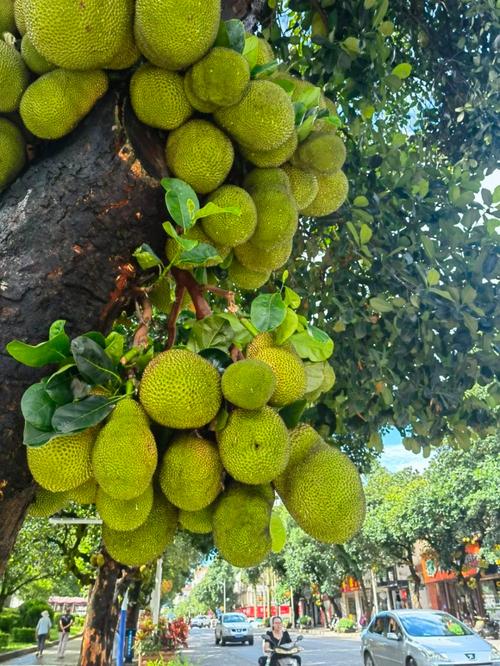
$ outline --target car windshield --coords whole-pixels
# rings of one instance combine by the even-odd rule
[[[409,636],[419,637],[460,636],[471,635],[473,632],[451,615],[447,614],[434,614],[402,615],[399,618]]]
[[[246,622],[246,616],[238,614],[230,614],[228,615],[224,615],[223,618],[223,622],[225,623],[229,623]]]

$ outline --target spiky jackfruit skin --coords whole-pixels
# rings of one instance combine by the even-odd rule
[[[197,511],[193,511],[179,510],[179,523],[182,528],[190,532],[197,534],[207,534],[212,532],[212,525],[213,515],[215,507],[215,502],[209,506]]]
[[[259,288],[268,282],[271,274],[271,270],[257,271],[248,268],[239,263],[234,257],[228,269],[228,278],[236,288],[243,290],[254,290]]]
[[[202,357],[186,349],[172,349],[156,356],[147,366],[142,377],[139,394],[142,405],[152,419],[164,426],[183,430],[197,428],[207,424],[215,417],[220,408],[222,398],[219,373],[209,362]]]
[[[156,467],[158,457],[155,439],[149,427],[149,421],[141,405],[133,399],[127,398],[119,402],[99,434],[92,453],[92,463],[95,477],[100,487],[113,498],[125,500],[136,498],[144,492],[150,483]]]
[[[41,487],[54,492],[58,492],[71,490],[84,483],[92,477],[91,453],[96,438],[97,428],[91,428],[82,432],[55,437],[45,444],[38,447],[28,447],[27,452],[28,465],[34,479]]]
[[[207,197],[207,203],[211,202],[222,208],[232,207],[239,209],[239,214],[227,213],[219,213],[206,217],[201,220],[203,230],[215,244],[232,247],[245,243],[253,234],[257,224],[257,212],[252,197],[243,189],[233,185],[224,185]]]
[[[257,80],[251,81],[241,101],[237,105],[215,110],[214,116],[218,124],[224,129],[239,143],[248,148],[265,151],[276,149],[288,140],[295,130],[295,115],[292,103],[286,92],[271,81]]]
[[[123,0],[85,0],[85,2],[69,2],[65,0],[22,0],[28,36],[36,49],[50,62],[62,68],[76,70],[93,70],[106,67],[118,52],[130,28],[131,13],[132,9],[131,3]]]
[[[24,166],[26,160],[25,143],[24,138],[18,127],[8,120],[4,118],[0,118],[0,191],[3,189],[15,179]]]
[[[253,358],[263,349],[269,348],[277,345],[274,340],[273,333],[268,331],[269,332],[258,333],[248,345],[246,352],[248,358]]]
[[[203,58],[193,65],[191,69],[191,86],[194,93],[201,100],[219,107],[226,107],[234,105],[240,101],[250,81],[250,71],[248,61],[239,53],[229,48],[215,47]]]
[[[343,141],[338,135],[333,133],[313,132],[308,136],[306,140],[300,143],[293,157],[292,161],[295,166],[308,170],[312,170],[317,173],[323,175],[333,174],[341,169],[346,159],[346,149]]]
[[[222,376],[221,384],[224,397],[235,406],[249,410],[258,410],[266,405],[275,390],[276,380],[272,371],[268,365],[255,359],[245,359],[232,364],[226,368]]]
[[[312,450],[317,450],[321,448],[328,448],[328,446],[319,434],[309,424],[301,424],[289,431],[290,443],[290,456],[287,466],[282,474],[273,480],[273,484],[280,495],[286,494],[289,480],[294,471],[301,462],[310,454]]]
[[[256,166],[264,168],[269,167],[279,167],[292,157],[297,147],[298,141],[296,132],[293,132],[289,139],[277,148],[267,151],[257,151],[243,147],[241,147],[240,151],[247,160]]]
[[[314,173],[296,167],[286,163],[283,168],[289,177],[291,191],[296,203],[299,213],[305,208],[310,205],[317,195],[319,188],[319,184],[317,178]]]
[[[179,508],[190,511],[196,511],[204,508],[213,502],[222,489],[223,468],[217,447],[213,442],[199,437],[194,433],[182,433],[175,437],[170,444],[163,458],[159,474],[159,480],[162,490],[169,501]]]
[[[152,484],[149,484],[144,492],[136,498],[123,500],[114,498],[109,495],[101,488],[97,489],[96,508],[104,524],[112,530],[121,531],[126,531],[135,530],[146,521],[151,511],[153,505],[154,493]]]
[[[269,529],[271,512],[269,503],[262,494],[258,486],[253,487],[235,483],[230,486],[221,496],[217,504],[213,518],[213,536],[215,545],[224,559],[234,566],[241,567],[249,567],[256,566],[266,558],[270,552],[272,543]]]
[[[290,182],[288,176],[284,170],[280,168],[273,168],[256,168],[250,171],[246,176],[243,183],[244,188],[251,193],[262,188],[269,188],[276,187],[290,191]]]
[[[234,158],[234,150],[230,139],[218,128],[210,122],[200,119],[195,119],[189,121],[169,134],[166,147],[166,156],[167,166],[174,175],[188,183],[197,193],[206,194],[218,188],[226,179],[232,166]]]
[[[221,10],[220,0],[191,0],[181,3],[176,0],[136,0],[135,31],[136,41],[143,55],[155,65],[171,70],[185,69],[202,58],[212,46],[216,38],[220,22]]]
[[[284,265],[288,260],[291,254],[293,245],[293,238],[284,242],[269,248],[259,248],[249,242],[235,248],[235,255],[239,263],[243,266],[253,271],[262,272],[267,270],[272,271],[276,270]]]
[[[291,474],[286,491],[282,496],[285,506],[302,529],[315,539],[325,543],[345,543],[361,528],[365,513],[365,502],[361,480],[357,469],[347,456],[333,446],[313,452],[302,461]]]
[[[251,244],[259,249],[268,250],[274,246],[283,244],[292,240],[298,225],[298,211],[290,191],[279,187],[258,187],[252,190],[251,195],[257,209],[257,225],[255,231],[250,240]]]
[[[273,61],[274,59],[274,53],[272,47],[266,40],[262,38],[258,38],[258,45],[257,66],[263,65]]]
[[[21,54],[26,65],[31,71],[39,75],[44,74],[55,69],[57,67],[46,60],[35,48],[26,34],[22,37],[21,46]]]
[[[96,499],[98,486],[97,485],[96,480],[92,478],[83,484],[72,490],[68,491],[68,496],[69,500],[76,502],[83,505],[91,504],[95,503]]]
[[[5,32],[14,33],[16,28],[14,17],[14,7],[13,0],[0,0],[0,36]]]
[[[202,100],[194,93],[192,82],[191,70],[189,70],[185,73],[184,80],[184,86],[186,95],[190,103],[194,109],[203,113],[213,113],[217,107],[216,105]]]
[[[318,175],[318,192],[312,203],[301,211],[302,215],[313,217],[321,217],[332,213],[339,209],[345,201],[347,197],[349,188],[347,179],[343,171],[339,171],[331,175],[324,176]]]
[[[154,499],[153,506],[146,521],[135,530],[125,531],[116,531],[103,524],[102,537],[106,549],[113,559],[127,566],[141,566],[159,557],[173,540],[177,528],[178,510],[166,500],[163,495],[157,493]]]
[[[192,240],[197,240],[201,243],[205,243],[214,247],[218,252],[219,259],[213,258],[206,260],[203,266],[208,267],[212,267],[218,265],[227,257],[231,250],[231,248],[227,246],[220,246],[215,244],[212,239],[205,234],[201,225],[197,224],[184,233],[183,237]],[[177,254],[179,247],[175,240],[170,237],[165,244],[165,253],[169,262],[173,261]],[[181,268],[188,270],[195,268],[194,264],[187,262],[183,262],[185,263],[179,264]]]
[[[29,516],[37,518],[47,518],[60,511],[69,502],[67,492],[52,492],[40,487],[36,493],[34,500],[30,505],[27,512]]]
[[[23,93],[27,87],[29,82],[29,73],[19,52],[12,46],[1,40],[0,41],[0,112],[11,112],[18,109]]]
[[[14,17],[17,30],[22,37],[26,32],[26,23],[24,15],[24,9],[23,4],[24,0],[14,0]]]
[[[108,79],[105,73],[101,71],[76,72],[60,69],[56,69],[40,77],[29,86],[21,99],[20,112],[23,121],[28,130],[38,137],[45,139],[58,139],[71,132],[77,125],[89,112],[95,104],[105,93],[108,87]]]
[[[270,347],[259,350],[255,353],[247,352],[247,356],[258,359],[269,365],[273,371],[276,378],[276,388],[269,402],[271,406],[282,407],[296,401],[302,398],[305,392],[306,386],[306,375],[303,362],[296,354],[282,347]]]
[[[130,84],[130,98],[133,109],[138,118],[144,123],[153,127],[166,130],[175,129],[184,123],[193,114],[193,109],[185,94],[183,78],[180,74],[159,68],[146,62],[134,72]]]
[[[127,28],[123,36],[121,44],[116,54],[110,61],[106,63],[106,69],[117,70],[127,69],[135,64],[139,59],[141,54],[135,42],[134,33],[134,24],[135,0],[124,0],[127,8],[128,19]]]
[[[314,124],[314,130],[319,132],[336,133],[338,128],[333,124],[325,117],[317,119]],[[337,115],[336,107],[334,102],[322,94],[320,100],[320,108],[328,110],[330,114],[334,116]]]
[[[260,410],[250,411],[239,409],[234,410],[229,416],[226,426],[217,433],[220,454],[224,467],[234,479],[248,484],[255,485],[266,483],[279,476],[286,467],[289,457],[289,438],[287,429],[281,417],[270,407],[264,407]]]

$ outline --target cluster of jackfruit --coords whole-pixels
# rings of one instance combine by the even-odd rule
[[[173,539],[178,526],[194,533],[212,533],[214,543],[223,557],[237,567],[255,566],[283,544],[283,525],[273,509],[276,488],[287,508],[304,530],[325,542],[343,542],[359,528],[364,508],[360,477],[346,456],[327,445],[313,429],[304,424],[290,431],[278,411],[304,397],[307,383],[304,365],[290,343],[278,347],[270,333],[258,334],[247,347],[245,358],[229,365],[222,373],[204,357],[182,347],[160,353],[145,366],[137,397],[123,397],[104,424],[79,433],[56,437],[40,447],[28,447],[28,465],[40,488],[30,509],[31,516],[44,517],[59,511],[71,501],[94,505],[103,522],[103,543],[113,558],[129,566],[143,565],[161,554]],[[169,437],[165,448],[162,433]]]

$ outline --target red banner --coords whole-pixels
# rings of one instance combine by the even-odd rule
[[[258,605],[256,607],[252,606],[240,607],[235,611],[244,613],[247,617],[251,618],[255,618],[255,609],[257,613],[256,617],[264,619],[267,615],[269,610],[268,606]],[[287,604],[277,605],[272,604],[271,607],[271,616],[279,615],[284,616],[290,615],[290,605]]]
[[[432,558],[422,558],[422,568],[423,578],[425,583],[433,583],[446,580],[452,580],[456,578],[455,573],[448,571],[444,571],[440,569],[436,561]],[[479,565],[478,563],[480,547],[478,544],[468,544],[465,548],[466,555],[462,574],[466,577],[474,576],[479,572]]]

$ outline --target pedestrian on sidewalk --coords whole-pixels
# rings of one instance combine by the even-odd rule
[[[35,630],[35,634],[37,641],[38,650],[36,654],[37,659],[43,655],[46,640],[49,634],[52,624],[48,610],[42,611],[40,619],[39,619]]]
[[[69,608],[65,607],[63,615],[61,615],[59,622],[59,640],[57,656],[58,659],[63,659],[70,633],[70,628],[74,622],[74,618],[69,612]]]

